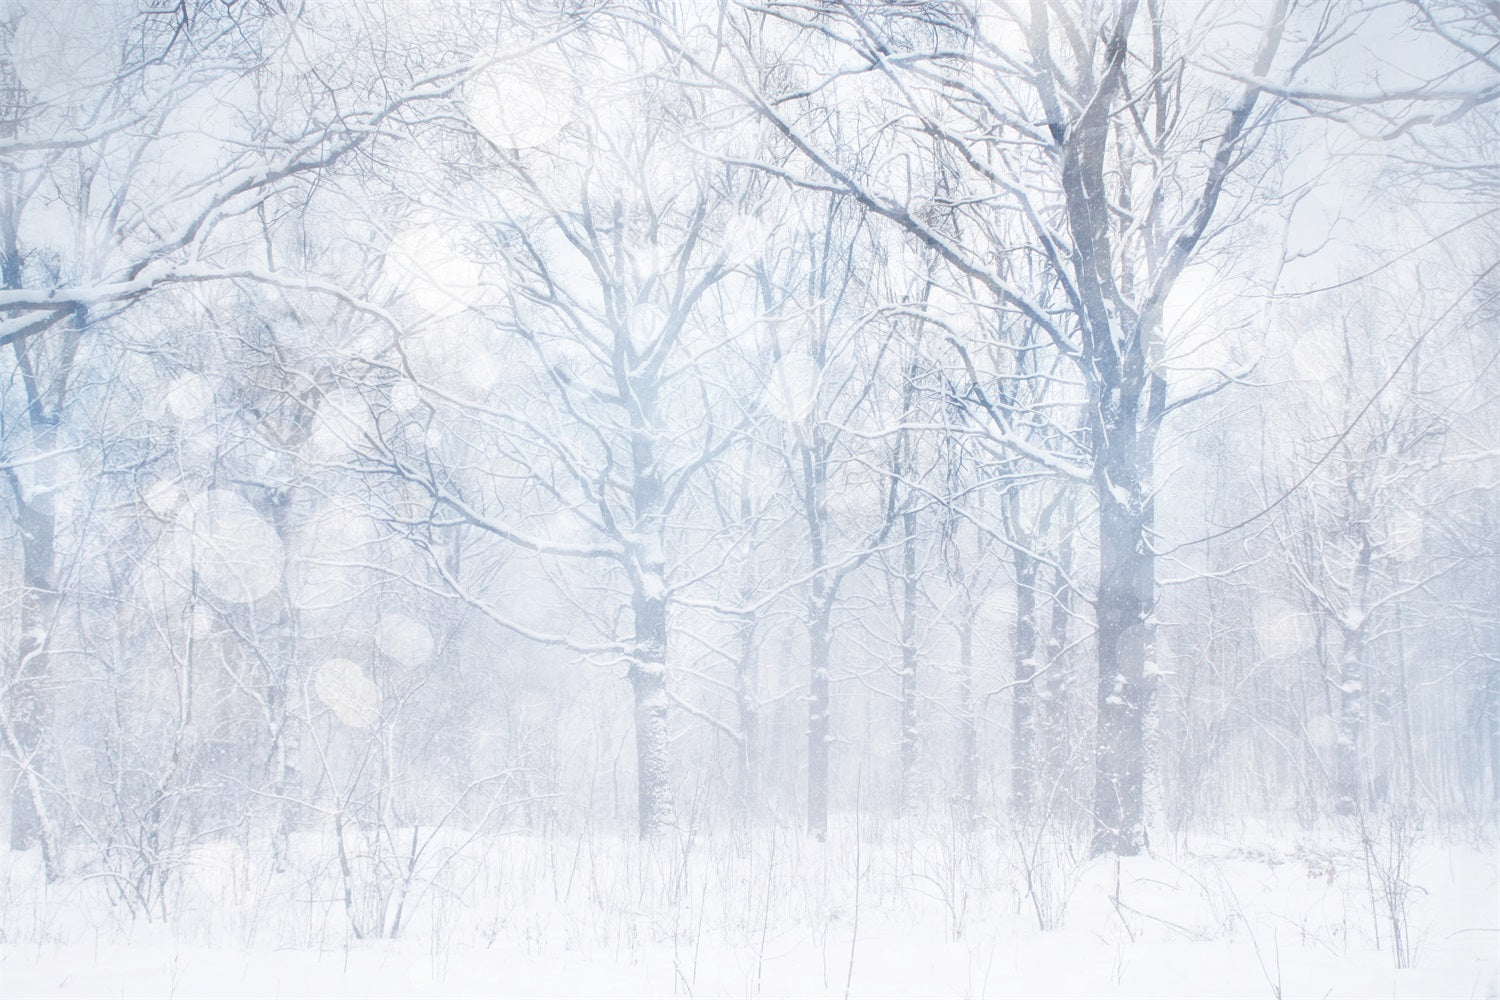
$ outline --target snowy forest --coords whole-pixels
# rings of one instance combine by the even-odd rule
[[[0,0],[0,868],[0,995],[1500,997],[1500,4],[1479,0]]]

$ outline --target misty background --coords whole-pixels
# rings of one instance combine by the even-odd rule
[[[628,866],[653,853],[774,871],[777,836],[845,863],[854,845],[947,844],[937,922],[958,940],[968,899],[997,892],[1024,925],[1055,930],[1089,867],[1259,832],[1316,883],[1346,873],[1385,967],[1415,962],[1407,907],[1415,845],[1492,844],[1500,786],[1500,160],[1500,9],[1481,0],[897,2],[481,3],[476,0],[10,0],[0,4],[0,756],[9,841],[9,939],[47,899],[149,922],[195,919],[207,869],[314,904],[299,941],[440,934],[467,923],[463,886],[504,897],[503,843],[530,845],[528,879],[568,901],[586,842]],[[760,930],[796,920],[796,877],[745,889]],[[687,861],[635,907],[653,920],[691,908]]]

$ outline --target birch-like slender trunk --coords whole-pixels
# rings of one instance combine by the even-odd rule
[[[1011,803],[1013,815],[1019,820],[1029,816],[1033,804],[1037,771],[1036,762],[1034,725],[1036,698],[1034,679],[1037,672],[1036,651],[1036,593],[1037,559],[1021,548],[1016,548],[1013,557],[1016,593],[1016,609],[1012,632],[1012,654],[1014,669],[1011,746]]]
[[[1360,746],[1365,728],[1366,699],[1365,652],[1367,641],[1367,605],[1372,547],[1366,532],[1360,528],[1350,590],[1352,607],[1341,624],[1342,642],[1338,680],[1339,721],[1335,757],[1335,811],[1341,815],[1352,815],[1359,812],[1363,804],[1364,767]]]
[[[902,565],[902,614],[900,626],[901,659],[901,689],[900,801],[902,814],[910,815],[915,804],[916,792],[915,786],[919,749],[918,692],[918,655],[916,637],[918,583],[916,574],[917,516],[913,510],[903,514]]]
[[[635,517],[632,558],[634,637],[631,649],[630,679],[634,696],[639,831],[642,838],[652,838],[675,826],[676,820],[671,781],[667,681],[668,622],[663,545],[663,491],[652,442],[642,423],[632,430],[632,501]],[[643,411],[650,401],[642,400]]]

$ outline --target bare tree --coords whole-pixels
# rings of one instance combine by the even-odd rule
[[[1296,52],[1281,52],[1292,14],[1284,3],[1271,8],[1257,39],[1239,42],[1246,82],[1211,105],[1194,104],[1190,82],[1198,71],[1181,55],[1197,25],[1180,24],[1160,5],[1127,0],[1104,12],[1042,4],[982,17],[972,9],[932,5],[879,9],[844,3],[812,13],[800,6],[773,4],[743,9],[735,28],[762,65],[770,55],[757,49],[768,17],[812,46],[856,61],[837,80],[814,77],[799,87],[767,88],[759,79],[700,63],[695,67],[741,97],[799,150],[812,175],[764,165],[795,183],[841,191],[915,236],[1022,323],[1034,325],[1057,352],[1074,364],[1087,393],[1088,424],[1073,453],[1038,453],[1013,432],[1009,442],[1029,456],[1091,483],[1098,503],[1099,573],[1095,598],[1099,674],[1095,850],[1133,854],[1143,847],[1144,724],[1151,710],[1153,680],[1146,668],[1152,657],[1154,458],[1161,421],[1189,397],[1171,398],[1161,319],[1164,303],[1188,263],[1227,218],[1220,203],[1274,108],[1261,81],[1295,66],[1323,44],[1315,22]],[[852,80],[863,80],[901,113],[880,124],[929,134],[961,180],[950,197],[915,204],[897,174],[863,171],[820,125],[819,104]],[[1000,247],[1019,247],[1058,296],[1061,309],[1049,309]],[[945,236],[933,218],[965,218],[971,238],[962,245]]]
[[[180,155],[198,96],[227,88],[277,86],[263,75],[275,52],[240,44],[246,34],[266,40],[265,19],[250,8],[184,4],[138,14],[132,4],[64,4],[55,12],[36,7],[5,28],[18,39],[5,66],[4,209],[0,227],[0,313],[0,344],[14,355],[15,375],[25,391],[29,440],[17,458],[37,457],[68,446],[59,435],[67,419],[73,369],[84,339],[160,287],[213,280],[233,267],[234,231],[271,192],[324,169],[369,141],[402,108],[450,89],[460,71],[439,72],[414,83],[348,102],[318,87],[295,125],[275,102],[210,141],[214,150],[188,160]],[[51,499],[13,490],[22,534],[25,590],[16,672],[8,679],[5,711],[7,752],[25,776],[13,797],[11,842],[19,847],[50,837],[38,768],[45,770],[47,660],[57,624],[58,584]],[[44,847],[49,871],[56,872],[56,845]],[[68,216],[66,226],[52,224],[54,205]]]

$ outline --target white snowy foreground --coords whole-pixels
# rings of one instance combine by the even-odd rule
[[[1409,859],[1404,926],[1414,961],[1397,970],[1388,897],[1391,852],[1335,832],[1232,830],[1167,845],[1150,858],[1081,860],[1052,844],[984,842],[984,848],[898,832],[866,830],[857,847],[847,829],[822,846],[789,831],[746,838],[688,838],[648,851],[611,837],[504,837],[487,844],[427,843],[409,880],[399,864],[379,874],[351,854],[348,883],[323,850],[328,840],[306,837],[281,875],[249,861],[229,843],[205,845],[181,868],[165,919],[132,918],[99,879],[42,887],[34,856],[5,854],[1,894],[0,997],[794,996],[875,997],[1496,997],[1500,886],[1493,849],[1425,835]],[[368,929],[381,911],[388,926],[399,903],[404,924],[397,939],[355,939],[350,913]]]

